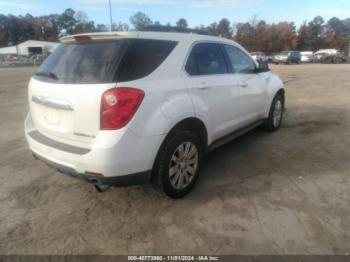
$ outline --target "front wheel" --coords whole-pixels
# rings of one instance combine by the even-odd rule
[[[153,174],[152,181],[155,188],[157,190],[172,198],[180,198],[189,193],[193,188],[199,175],[199,171],[202,160],[203,151],[201,143],[198,137],[192,132],[185,130],[180,130],[172,133],[164,142],[158,154],[153,170]]]
[[[280,128],[283,116],[284,110],[284,100],[282,95],[281,94],[277,94],[274,98],[271,105],[268,118],[267,119],[264,125],[265,129],[272,132],[276,131]]]

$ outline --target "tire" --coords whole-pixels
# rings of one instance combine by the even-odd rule
[[[331,58],[325,58],[324,61],[324,63],[329,64],[333,63],[333,59]]]
[[[334,63],[337,64],[341,64],[343,62],[341,58],[337,57],[335,58],[334,59]]]
[[[153,168],[152,177],[152,184],[155,189],[171,198],[181,198],[190,192],[194,187],[199,175],[199,171],[202,163],[203,151],[203,147],[198,136],[191,132],[186,130],[176,130],[169,134],[169,135],[163,143],[159,151]],[[186,156],[186,149],[188,153]]]
[[[265,130],[270,131],[268,132],[273,132],[277,131],[280,127],[282,122],[284,110],[284,100],[282,95],[277,93],[273,100],[270,107],[269,115],[264,125]]]

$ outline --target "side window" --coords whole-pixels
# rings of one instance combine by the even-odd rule
[[[129,46],[127,51],[117,72],[116,80],[121,82],[126,81],[130,81],[142,78],[147,76],[157,69],[169,55],[177,45],[177,42],[171,41],[156,40],[138,39],[133,39],[129,41]]]
[[[252,59],[249,57],[243,52],[238,48],[230,45],[224,45],[224,47],[227,53],[233,69],[234,73],[240,73],[247,74],[254,73],[256,66]]]
[[[210,43],[205,43],[201,44],[198,44],[195,46],[193,48],[188,59],[185,69],[187,73],[193,76],[198,75],[207,75],[220,74],[224,74],[228,73],[228,70],[223,53],[220,46],[218,44]]]

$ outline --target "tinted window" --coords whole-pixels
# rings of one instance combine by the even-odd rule
[[[221,48],[218,44],[206,43],[204,44],[197,44],[192,50],[189,57],[185,68],[187,72],[191,75],[203,75],[224,74],[228,72],[227,66]]]
[[[168,56],[175,47],[177,43],[172,41],[150,40],[138,39],[133,41],[129,43],[128,51],[119,67],[116,78],[119,82],[125,81],[129,81],[138,79],[146,76],[153,72]]]
[[[115,72],[117,66],[120,61],[125,45],[125,41],[104,41],[102,42],[76,43],[68,44],[61,44],[42,64],[37,71],[35,77],[45,81],[64,83],[82,83],[103,83],[112,82]]]
[[[83,43],[61,44],[44,62],[39,68],[34,77],[44,81],[61,83],[80,84],[109,83],[117,81],[128,81],[147,76],[157,68],[165,59],[170,53],[176,45],[176,42],[152,40],[132,39],[125,39],[123,40],[104,41]]]
[[[294,57],[298,57],[301,56],[300,52],[292,52],[292,54]]]
[[[237,73],[253,73],[255,70],[256,66],[252,59],[242,51],[238,48],[233,46],[228,45],[224,45],[225,49],[227,53],[232,66],[234,72]]]

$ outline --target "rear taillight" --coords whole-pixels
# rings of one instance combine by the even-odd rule
[[[113,88],[106,91],[102,96],[101,106],[100,125],[100,130],[114,130],[119,129],[125,126],[131,119],[137,110],[141,103],[145,95],[143,91],[138,89],[132,88],[127,88],[122,87],[118,88]]]

